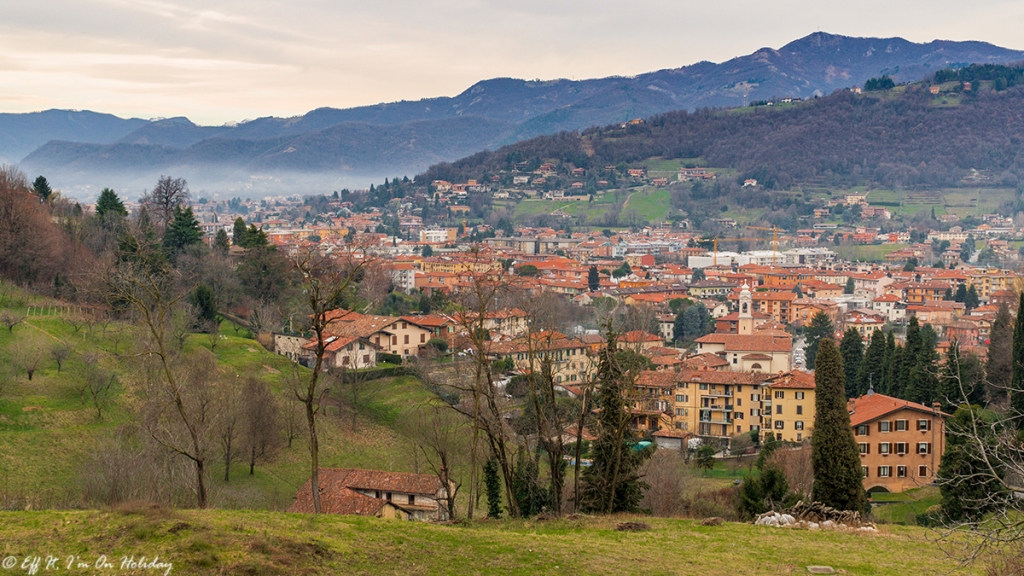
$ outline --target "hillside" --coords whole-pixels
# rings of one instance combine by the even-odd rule
[[[170,510],[140,506],[111,510],[4,513],[0,531],[0,553],[20,560],[29,555],[61,554],[61,563],[69,553],[91,566],[101,554],[117,565],[125,555],[172,563],[173,574],[531,574],[690,574],[703,576],[805,574],[809,565],[827,565],[840,574],[876,575],[937,574],[951,572],[956,565],[921,528],[884,527],[879,535],[769,528],[737,523],[703,527],[699,521],[640,518],[653,529],[639,534],[614,531],[614,524],[627,518],[539,521],[482,521],[449,526],[358,517],[297,515],[265,512]],[[980,574],[980,568],[957,573]]]
[[[754,177],[763,188],[880,186],[902,188],[958,186],[970,175],[973,184],[1015,186],[1024,176],[1024,160],[1017,153],[1024,138],[1024,118],[1018,113],[1024,101],[1024,87],[1014,86],[1001,90],[987,89],[985,81],[975,82],[978,88],[966,93],[958,83],[944,84],[939,95],[930,93],[930,82],[898,87],[888,91],[857,94],[845,90],[823,98],[777,106],[757,106],[724,111],[672,112],[650,118],[646,123],[624,127],[613,125],[584,131],[537,138],[448,164],[433,167],[417,179],[423,184],[438,179],[456,182],[513,169],[513,161],[559,161],[562,165],[589,168],[588,178],[598,178],[603,167],[622,163],[642,165],[650,158],[671,159],[734,171],[733,183]]]
[[[750,102],[784,96],[804,98],[828,94],[840,88],[862,85],[869,78],[887,73],[898,81],[915,81],[941,68],[969,63],[1002,63],[1024,60],[1024,53],[979,42],[936,41],[919,45],[900,38],[854,38],[818,32],[777,49],[767,48],[718,64],[707,62],[632,76],[582,80],[529,81],[505,78],[481,81],[456,96],[382,104],[345,109],[321,108],[296,118],[263,118],[231,126],[203,127],[181,118],[122,125],[121,131],[91,137],[32,124],[33,118],[0,118],[0,143],[18,141],[21,147],[0,148],[0,157],[25,156],[23,168],[46,175],[60,188],[87,195],[90,187],[112,186],[137,191],[150,185],[157,175],[173,171],[201,188],[242,191],[254,178],[283,180],[263,185],[278,189],[301,182],[312,191],[330,191],[344,185],[361,187],[376,179],[419,172],[434,162],[454,160],[469,153],[564,130],[577,130],[673,111],[742,106]],[[316,151],[302,148],[303,142],[316,142]],[[27,143],[43,146],[31,154]],[[212,140],[218,146],[195,148]],[[302,173],[315,175],[305,180],[295,178]],[[268,156],[268,147],[282,152]]]
[[[88,321],[74,309],[61,310],[65,303],[32,295],[0,283],[0,310],[26,316],[12,331],[0,325],[0,509],[81,506],[90,503],[84,499],[96,479],[90,472],[125,457],[117,448],[117,442],[132,433],[133,407],[124,387],[131,375],[129,357],[132,327],[115,321]],[[369,390],[378,391],[363,404],[355,432],[349,416],[332,396],[326,415],[320,419],[321,462],[323,466],[384,468],[400,471],[414,471],[415,464],[407,457],[409,442],[397,424],[410,412],[433,397],[415,378],[408,377],[375,382]],[[283,510],[290,505],[294,493],[308,477],[308,450],[303,421],[299,420],[299,427],[291,447],[281,447],[273,458],[255,466],[255,474],[250,477],[248,463],[239,458],[233,462],[230,482],[224,482],[223,460],[212,460],[209,477],[211,501],[215,507]],[[225,322],[214,351],[219,369],[226,375],[256,375],[268,383],[283,407],[295,404],[284,385],[294,364],[286,358],[266,351],[243,330],[237,331]],[[79,389],[90,370],[87,362],[94,354],[100,367],[113,373],[116,383],[100,417],[87,393],[82,396]],[[42,362],[31,380],[27,380],[18,360],[24,355],[23,341],[42,351]],[[51,348],[64,341],[71,350],[60,371],[50,352]],[[190,348],[210,347],[207,335],[193,334],[185,345]],[[195,500],[186,496],[180,504],[193,505]]]

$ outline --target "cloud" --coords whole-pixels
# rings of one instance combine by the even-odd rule
[[[864,1],[857,3],[809,3],[804,0],[779,0],[769,3],[741,0],[702,4],[664,0],[520,0],[512,3],[477,0],[292,0],[288,2],[265,0],[55,0],[9,4],[0,23],[0,105],[7,111],[30,111],[49,107],[86,108],[141,117],[185,115],[200,123],[217,123],[254,116],[299,114],[320,106],[346,107],[380,102],[455,94],[481,79],[499,76],[530,78],[580,78],[634,74],[707,60],[722,61],[766,46],[777,47],[816,30],[859,36],[902,36],[914,41],[979,39],[1014,48],[1019,42],[1015,23],[1024,19],[1024,4],[996,0],[978,0],[968,5],[950,0]]]

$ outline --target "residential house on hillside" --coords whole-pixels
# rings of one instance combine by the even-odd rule
[[[445,488],[436,476],[427,474],[416,474],[357,469],[320,468],[319,481],[321,507],[324,513],[369,516],[384,518],[425,521],[448,519],[447,509],[442,503],[448,496],[449,487]],[[307,480],[295,495],[295,500],[287,512],[314,513],[311,485],[311,480]]]

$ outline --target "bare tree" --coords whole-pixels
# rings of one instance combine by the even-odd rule
[[[218,419],[217,436],[220,443],[221,451],[224,461],[224,481],[229,483],[231,463],[239,450],[239,445],[244,429],[244,409],[242,385],[238,382],[226,382],[218,389],[218,409],[221,415]]]
[[[189,204],[190,194],[187,182],[182,178],[173,178],[169,176],[160,176],[155,187],[141,198],[140,203],[147,208],[157,224],[158,229],[163,229],[172,218],[173,211],[176,207]]]
[[[337,301],[354,286],[355,273],[366,264],[366,260],[357,258],[353,251],[342,255],[327,257],[316,251],[309,251],[298,256],[294,262],[295,267],[302,276],[306,311],[309,315],[310,327],[315,345],[312,371],[307,381],[301,387],[294,390],[296,397],[304,404],[309,435],[309,445],[311,460],[311,489],[315,513],[322,513],[319,485],[319,450],[316,420],[325,396],[329,390],[321,386],[328,327],[335,317],[333,313]]]
[[[406,421],[408,436],[414,440],[417,454],[421,455],[425,464],[438,479],[444,490],[443,502],[449,519],[455,519],[457,515],[456,501],[459,490],[462,485],[462,471],[468,459],[469,446],[466,440],[466,421],[458,416],[447,406],[440,404],[427,404],[419,407]]]
[[[70,345],[65,341],[60,341],[52,346],[49,353],[56,363],[58,369],[58,373],[61,373],[63,362],[70,356],[72,351]]]
[[[339,403],[347,407],[350,417],[350,427],[352,432],[356,432],[358,428],[358,417],[368,397],[372,395],[374,382],[367,379],[367,373],[342,367],[332,369],[331,373],[333,388],[336,392]]]
[[[676,516],[682,513],[685,507],[683,500],[690,476],[688,469],[679,451],[658,449],[645,465],[643,471],[644,479],[648,486],[644,493],[643,507],[650,510],[654,516],[667,517]]]
[[[211,378],[216,375],[215,363],[209,353],[184,359],[171,343],[172,320],[186,293],[177,283],[174,272],[165,267],[157,253],[158,248],[134,231],[138,250],[114,262],[104,273],[105,292],[112,304],[124,305],[133,313],[136,323],[141,329],[141,337],[136,339],[141,348],[138,357],[147,369],[141,388],[145,394],[147,430],[155,440],[173,452],[191,461],[194,466],[197,503],[200,508],[207,507],[207,494],[205,481],[208,435],[214,417]]]
[[[102,419],[102,411],[109,403],[116,380],[116,376],[112,371],[104,370],[99,364],[99,357],[93,352],[82,357],[85,365],[84,377],[78,390],[83,404],[87,394],[97,414],[97,419]]]
[[[7,327],[10,333],[13,333],[13,328],[25,320],[25,316],[10,310],[3,310],[0,314],[0,323]]]
[[[365,267],[362,281],[360,282],[357,294],[360,299],[366,302],[366,310],[376,310],[382,305],[390,292],[392,288],[392,282],[390,274],[382,262],[378,261],[372,265]]]
[[[279,409],[272,392],[266,382],[255,377],[248,377],[245,382],[243,391],[242,422],[244,429],[244,448],[249,458],[250,475],[254,474],[255,466],[258,460],[271,457],[278,448],[280,443],[281,419]]]
[[[813,469],[811,465],[811,451],[808,445],[798,447],[784,447],[775,450],[770,460],[778,465],[786,477],[790,490],[806,498],[810,498],[813,481]]]
[[[14,363],[27,373],[28,379],[31,382],[34,374],[42,364],[47,354],[47,348],[45,343],[37,336],[32,336],[21,338],[15,342],[12,348],[12,354]]]

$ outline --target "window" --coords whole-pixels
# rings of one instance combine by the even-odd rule
[[[737,364],[738,362],[736,357],[734,357],[732,361],[733,364]]]
[[[751,408],[753,409],[750,409],[750,415],[753,417],[755,417],[759,415],[757,412],[759,410]]]
[[[676,396],[675,394],[675,401],[683,403],[683,402],[687,402],[686,396],[684,395],[677,394]]]
[[[804,428],[804,422],[802,421],[796,421],[794,424],[795,430],[803,430]]]
[[[758,394],[751,394],[750,396],[750,400],[753,402],[761,401]]]
[[[856,435],[859,436],[867,436],[868,434],[868,426],[866,425],[859,425],[856,429]]]
[[[907,431],[908,429],[908,421],[906,420],[896,420],[896,431]]]
[[[348,365],[350,360],[351,359],[347,356],[344,356],[342,359],[342,364],[344,365]]]
[[[397,345],[398,343],[398,339],[397,335],[393,335],[395,336],[392,336],[392,345]]]
[[[797,441],[802,441],[802,435],[801,433],[797,433],[796,437]]]
[[[920,431],[925,431],[930,430],[930,420],[926,419],[919,419],[917,429]]]
[[[891,476],[891,466],[878,466],[878,476],[881,478],[886,478]]]
[[[409,335],[404,335],[404,344],[409,344],[410,338],[409,340]]]
[[[867,466],[862,466],[862,474],[864,478],[867,478],[869,475],[869,470]]]
[[[878,424],[879,428],[879,432],[886,433],[890,432],[891,428],[891,421],[880,421]]]
[[[905,466],[897,466],[897,477],[901,478],[905,478],[907,475],[907,467]]]
[[[931,447],[930,443],[925,442],[917,443],[917,454],[929,454],[931,451]]]
[[[775,391],[774,396],[775,399],[784,399],[784,391]]]
[[[803,392],[795,392],[795,398],[798,400],[803,400],[805,397],[805,393]]]
[[[364,350],[365,348],[365,346],[363,342],[360,342],[358,346],[359,351],[360,350]]]
[[[740,398],[736,398],[736,406],[738,407],[742,406],[742,399]]]
[[[386,501],[390,502],[392,499],[392,494],[393,493],[389,492],[387,493],[386,494]]]
[[[363,361],[364,365],[369,364],[370,362],[370,357],[368,354],[364,354],[366,355],[363,355]]]
[[[402,329],[407,329],[408,327],[408,326],[407,322],[403,322],[402,325]]]
[[[776,414],[782,414],[782,405],[776,405]]]
[[[895,452],[899,455],[903,455],[907,453],[908,447],[907,443],[900,442],[895,444]]]
[[[802,409],[802,405],[797,405],[796,408],[796,414],[798,415],[802,415],[803,413]]]
[[[413,495],[409,495],[408,500],[408,504],[411,505],[415,505],[415,496]]]
[[[883,442],[885,443],[879,443],[879,453],[882,454],[890,454],[891,444],[887,442]]]
[[[425,341],[425,335],[426,334],[422,333],[420,335],[420,343],[424,343]]]
[[[702,383],[699,385],[699,389],[705,391],[709,390],[708,389],[708,384],[704,383]]]
[[[928,467],[925,465],[920,465],[918,468],[918,476],[921,477],[927,477],[928,475]]]
[[[869,453],[869,445],[866,443],[858,443],[858,447],[860,455],[865,455]]]
[[[774,423],[774,428],[779,430],[784,429],[784,422],[780,420],[776,420]]]

